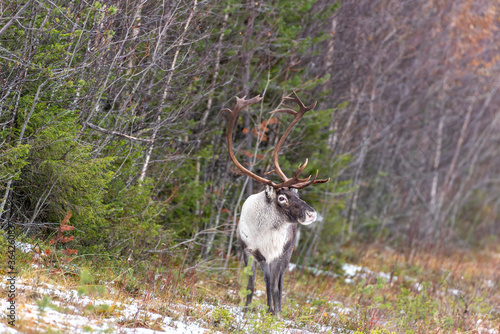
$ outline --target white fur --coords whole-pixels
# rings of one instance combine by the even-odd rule
[[[251,252],[258,249],[268,263],[282,255],[283,247],[288,240],[289,236],[288,229],[292,228],[291,224],[281,221],[283,218],[279,216],[275,210],[269,210],[265,193],[263,190],[262,192],[252,195],[243,204],[240,221],[238,227],[238,234],[247,246],[247,251]]]
[[[308,214],[306,214],[306,218],[305,221],[299,221],[300,224],[305,225],[309,225],[315,221],[316,221],[317,217],[317,213],[314,211],[315,212],[310,212],[308,216]]]

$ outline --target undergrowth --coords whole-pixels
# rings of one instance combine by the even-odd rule
[[[373,246],[361,252],[355,263],[367,269],[359,272],[353,277],[331,274],[326,267],[323,274],[316,275],[306,268],[296,269],[285,275],[283,310],[278,318],[268,313],[262,272],[257,271],[256,292],[248,312],[242,313],[245,298],[247,273],[237,259],[231,259],[228,270],[224,272],[212,268],[218,267],[217,260],[202,268],[182,269],[182,262],[172,257],[153,257],[147,261],[133,262],[114,257],[80,254],[69,257],[48,243],[38,243],[41,252],[19,253],[17,265],[23,279],[33,279],[75,290],[82,296],[111,301],[101,305],[65,305],[56,297],[33,293],[18,296],[20,303],[35,303],[41,313],[51,308],[63,312],[79,312],[93,319],[118,317],[122,314],[118,303],[136,299],[139,309],[156,312],[175,321],[197,322],[206,329],[224,333],[283,333],[295,329],[324,333],[499,333],[500,327],[500,278],[498,254],[490,253],[436,255],[422,252],[413,256],[410,262],[395,251]],[[156,320],[145,317],[122,323],[128,326],[162,329]],[[0,237],[0,261],[6,264],[6,241]],[[25,237],[24,242],[35,244]],[[31,328],[28,322],[23,328]]]

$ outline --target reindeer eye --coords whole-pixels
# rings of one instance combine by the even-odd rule
[[[286,202],[287,200],[286,196],[282,195],[281,194],[278,198],[279,201],[282,202]]]

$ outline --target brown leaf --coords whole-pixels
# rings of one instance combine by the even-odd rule
[[[61,225],[67,225],[67,223],[72,216],[72,213],[68,211],[65,217],[61,223]]]
[[[272,118],[270,118],[267,122],[266,120],[266,125],[270,125],[279,123],[279,122],[278,118],[274,117]]]
[[[270,131],[269,130],[264,123],[261,123],[259,126],[261,131],[266,132]]]
[[[74,240],[74,236],[69,236],[71,237],[62,237],[60,240],[61,243],[66,243]]]
[[[244,153],[242,154],[249,158],[253,157],[253,154],[247,150],[245,150],[241,153]]]
[[[264,132],[260,131],[256,128],[253,128],[252,133],[253,133],[255,137],[259,138],[259,136],[262,141],[267,141],[268,137],[267,136]]]
[[[68,225],[62,225],[61,223],[60,230],[61,231],[67,231],[74,230],[74,226]]]
[[[70,255],[75,255],[79,252],[75,249],[64,249],[63,251],[63,255],[64,254],[69,256]]]

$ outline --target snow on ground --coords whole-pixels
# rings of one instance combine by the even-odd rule
[[[381,272],[376,273],[368,269],[368,268],[346,263],[342,264],[342,269],[344,273],[344,281],[347,283],[353,283],[356,277],[360,277],[363,278],[369,275],[374,275],[383,279],[387,281],[390,280],[391,276],[389,273]],[[314,267],[306,267],[306,271],[307,271],[317,276],[319,275],[323,275],[335,277],[339,277],[339,275],[328,271],[324,271]],[[288,270],[292,271],[298,268],[302,267],[290,262]],[[397,276],[393,276],[392,279],[397,279]]]
[[[17,298],[16,311],[16,325],[21,325],[23,329],[42,333],[50,330],[65,333],[82,333],[86,332],[101,333],[134,333],[143,334],[164,333],[171,334],[186,333],[199,334],[211,331],[201,325],[209,326],[206,322],[194,321],[183,316],[189,310],[198,310],[207,315],[207,320],[216,307],[205,303],[185,305],[179,304],[173,304],[169,308],[170,315],[175,314],[176,320],[170,317],[152,310],[144,299],[136,298],[130,298],[122,302],[106,299],[90,297],[75,290],[40,282],[34,279],[29,280],[17,278],[16,283],[16,292],[19,297],[28,294],[33,298]],[[342,269],[344,273],[342,276],[346,283],[354,283],[358,278],[379,277],[387,281],[392,278],[390,274],[382,272],[374,272],[365,267],[349,264],[343,264]],[[242,308],[220,305],[231,313],[238,324],[247,323]],[[332,306],[333,311],[329,316],[335,316],[341,314],[349,315],[353,310],[336,301],[329,301]],[[305,270],[315,275],[322,275],[334,277],[342,277],[335,273],[307,266]],[[23,333],[6,325],[7,320],[4,312],[0,324],[0,333]],[[293,329],[294,324],[288,321],[284,321],[289,328],[279,333],[313,333],[302,329]],[[478,333],[485,334],[500,334],[497,330],[484,329],[478,321]],[[16,246],[24,252],[30,252],[34,246],[17,242]],[[1,276],[0,289],[7,290],[7,276]],[[320,326],[315,330],[319,332],[336,331],[335,329]],[[0,307],[5,310],[11,304],[6,300],[1,300]],[[95,309],[103,307],[104,312],[84,312],[89,307]],[[290,262],[289,272],[302,267]],[[256,290],[254,296],[258,298],[265,295],[264,291]],[[454,289],[449,289],[449,294],[460,295],[461,291]],[[421,283],[415,282],[415,287],[418,292],[421,288]],[[229,290],[228,293],[238,295],[237,291]],[[149,325],[155,328],[145,328]],[[113,296],[113,289],[109,295]],[[394,275],[392,279],[398,279]]]
[[[19,278],[16,282],[16,292],[18,296],[16,307],[16,325],[20,330],[7,326],[5,315],[0,323],[0,333],[22,333],[26,330],[43,333],[48,331],[77,334],[90,332],[95,333],[151,334],[155,333],[178,334],[199,334],[213,331],[202,327],[201,323],[183,317],[178,310],[197,309],[208,315],[216,308],[226,308],[234,317],[235,322],[242,325],[248,322],[241,308],[237,307],[220,305],[216,307],[206,303],[185,305],[177,303],[172,305],[171,312],[179,315],[180,321],[145,308],[145,300],[129,298],[127,301],[119,302],[107,299],[95,298],[80,294],[76,290],[37,281]],[[295,325],[292,321],[283,321],[287,328],[275,334],[308,334],[329,332],[336,333],[337,331],[331,327],[319,326],[312,332],[302,329],[294,329]],[[88,314],[84,310],[89,307],[97,308],[104,305],[108,309],[114,309],[107,316],[94,313]],[[349,313],[350,309],[343,309],[340,303],[335,302],[337,310],[341,313]],[[11,304],[6,300],[1,300],[0,308],[5,309]],[[146,328],[140,324],[154,324],[154,329]],[[0,289],[7,290],[7,284],[0,283]],[[5,282],[8,277],[0,276],[0,282]],[[265,295],[264,291],[257,290],[256,295]],[[23,295],[27,296],[31,295],[35,298],[18,298]],[[237,294],[236,290],[227,292]]]
[[[101,332],[150,334],[155,333],[187,333],[198,334],[208,331],[196,323],[190,323],[174,320],[170,317],[162,315],[158,313],[145,310],[140,306],[145,303],[141,300],[135,300],[131,299],[124,303],[90,297],[83,295],[79,295],[77,291],[72,289],[68,290],[49,284],[32,281],[18,280],[16,284],[16,290],[18,295],[29,293],[37,294],[41,296],[48,296],[51,300],[47,299],[46,306],[41,303],[25,303],[19,302],[16,306],[16,324],[26,326],[33,330],[42,332],[47,330],[60,331],[64,333],[81,333],[88,332],[101,333]],[[119,316],[106,318],[83,316],[81,309],[90,306],[99,306],[106,305],[117,310]],[[156,330],[132,326],[136,322],[140,324],[142,319],[153,321],[162,329]],[[22,333],[4,324],[0,321],[0,333]],[[6,300],[2,300],[0,307],[4,310],[11,304]],[[0,288],[6,291],[6,283],[0,283]],[[2,277],[2,282],[6,282],[6,277]],[[127,327],[121,324],[132,324]]]
[[[23,252],[24,253],[29,253],[35,246],[28,243],[18,242],[16,240],[15,245],[16,249],[17,249]]]
[[[10,334],[10,333],[14,334],[19,333],[18,331],[12,328],[7,326],[5,323],[1,322],[0,323],[0,333],[6,334]]]
[[[18,296],[28,293],[37,297],[29,298],[27,302],[18,304],[16,311],[16,322],[20,323],[31,330],[43,332],[48,330],[59,331],[65,333],[102,332],[147,334],[154,333],[206,333],[208,329],[203,328],[201,323],[183,318],[181,310],[197,309],[208,315],[216,308],[205,303],[197,305],[184,305],[178,304],[172,305],[170,315],[175,314],[180,316],[175,320],[168,316],[149,310],[145,301],[138,299],[131,299],[121,302],[91,297],[83,294],[79,294],[77,290],[64,288],[34,280],[30,281],[19,279],[15,282]],[[342,264],[344,280],[348,283],[353,283],[356,279],[374,275],[388,281],[391,276],[386,273],[375,273],[364,267],[348,264]],[[245,322],[244,316],[239,307],[227,307],[220,305],[231,312],[239,324]],[[333,308],[335,314],[350,314],[352,310],[343,306],[341,302],[331,301]],[[339,277],[338,274],[312,267],[306,267],[306,271],[316,275]],[[35,246],[17,242],[16,247],[24,252],[31,252]],[[0,322],[0,333],[20,333],[14,329]],[[89,307],[96,309],[102,306],[105,311],[101,313],[97,312],[84,314],[84,310]],[[0,282],[0,289],[7,289],[6,276]],[[303,330],[288,329],[286,333],[308,333]],[[266,295],[264,291],[257,290],[254,294],[256,298]],[[2,300],[1,307],[5,310],[9,304],[7,300]],[[291,262],[289,272],[299,267]],[[329,328],[317,328],[322,332],[333,329]],[[154,329],[146,328],[148,324],[153,324]],[[287,323],[287,327],[294,327],[293,323]],[[236,290],[227,293],[238,295]]]

